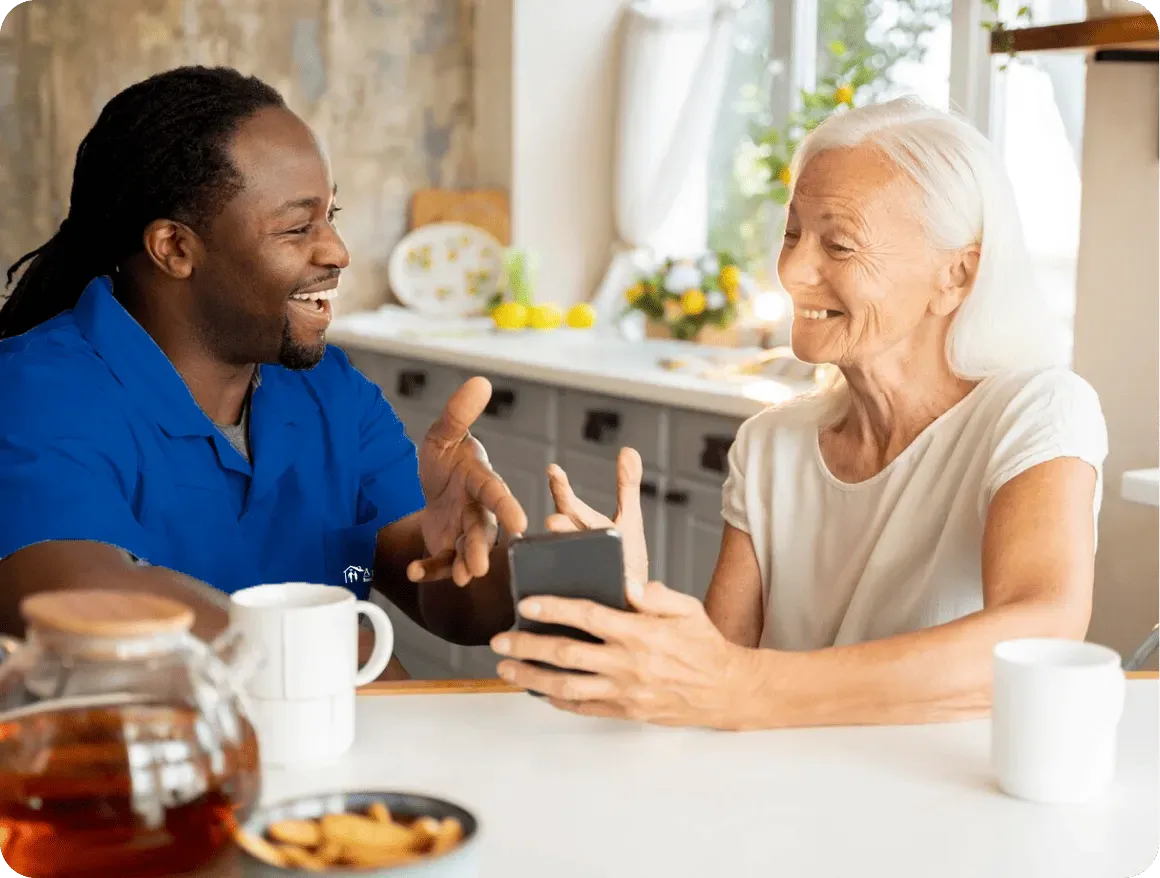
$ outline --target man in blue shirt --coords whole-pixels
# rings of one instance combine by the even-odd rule
[[[491,396],[485,379],[467,381],[416,450],[380,391],[324,340],[340,275],[350,258],[334,225],[336,190],[326,158],[312,133],[270,86],[229,69],[184,68],[153,76],[112,98],[78,149],[69,213],[55,237],[12,267],[8,281],[28,262],[0,316],[0,630],[19,630],[18,603],[25,595],[46,589],[84,587],[141,588],[193,603],[200,634],[209,635],[226,623],[220,601],[193,599],[206,583],[224,593],[262,582],[305,581],[348,587],[361,597],[373,586],[428,629],[455,642],[480,643],[511,624],[513,612],[496,532],[523,532],[527,518],[468,430]]]

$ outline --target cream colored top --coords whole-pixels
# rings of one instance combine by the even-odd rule
[[[1098,397],[1090,385],[1070,370],[1053,369],[988,377],[926,429],[880,473],[856,485],[840,481],[826,468],[818,445],[817,406],[800,402],[769,409],[744,422],[730,453],[730,470],[723,492],[723,516],[729,524],[751,535],[764,586],[762,647],[801,650],[878,639],[952,621],[983,608],[981,561],[983,530],[989,504],[999,487],[1033,466],[1058,457],[1076,457],[1089,463],[1098,474],[1092,521],[1097,522],[1108,436]]]

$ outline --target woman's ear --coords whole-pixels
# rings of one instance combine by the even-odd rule
[[[940,270],[938,289],[930,304],[930,311],[939,316],[945,316],[951,314],[960,306],[972,289],[977,273],[981,247],[975,243],[950,253]]]

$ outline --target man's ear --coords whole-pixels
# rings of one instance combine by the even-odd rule
[[[938,289],[930,304],[930,311],[939,316],[945,316],[951,314],[960,306],[972,289],[977,273],[981,247],[977,244],[972,244],[950,253],[939,272]]]
[[[189,279],[196,265],[204,258],[205,248],[200,236],[185,224],[173,220],[159,219],[149,224],[145,230],[143,238],[144,249],[151,262],[168,275],[176,279]]]

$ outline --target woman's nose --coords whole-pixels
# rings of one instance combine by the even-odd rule
[[[778,261],[777,273],[780,281],[785,290],[791,293],[796,289],[806,288],[816,286],[820,275],[816,255],[811,247],[804,241],[800,241],[792,248],[783,246]]]

